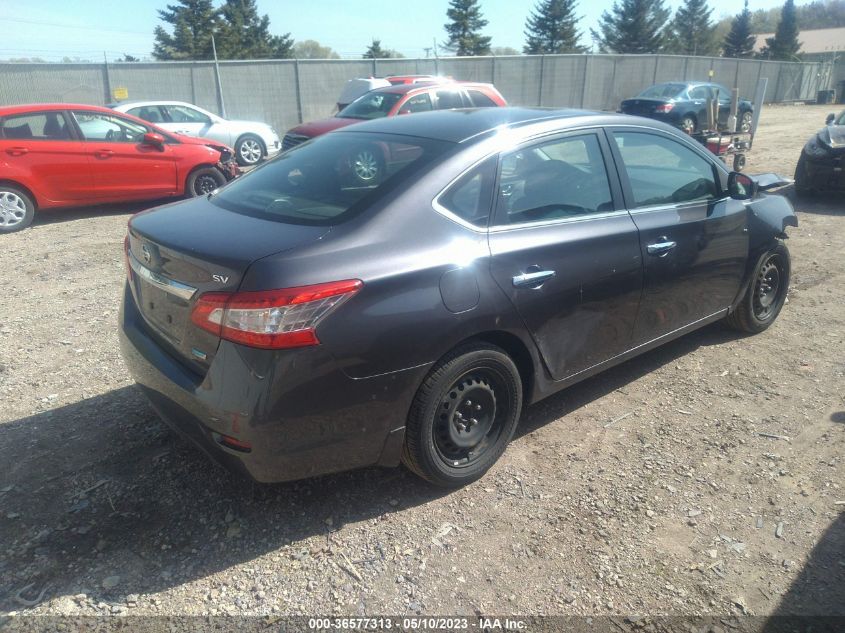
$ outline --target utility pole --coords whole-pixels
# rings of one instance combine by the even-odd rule
[[[213,51],[214,65],[217,85],[218,99],[221,114],[222,118],[226,118],[226,113],[221,80],[218,60],[214,36],[212,33],[211,39]]]

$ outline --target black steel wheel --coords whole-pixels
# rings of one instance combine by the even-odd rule
[[[410,410],[402,459],[408,468],[431,483],[451,487],[464,485],[481,477],[503,453],[517,426],[522,402],[522,385],[518,370],[510,357],[502,350],[494,346],[476,344],[457,349],[437,364],[421,386]]]
[[[189,176],[187,180],[185,194],[190,197],[207,195],[226,183],[225,177],[218,169],[211,167],[205,167],[194,170]]]
[[[758,333],[768,328],[777,317],[786,301],[788,291],[791,267],[789,251],[783,242],[779,241],[773,249],[760,256],[754,270],[754,275],[741,301],[734,311],[727,317],[726,322],[735,329],[750,333]]]

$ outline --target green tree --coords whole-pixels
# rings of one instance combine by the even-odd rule
[[[520,52],[516,49],[512,47],[506,46],[493,46],[490,50],[490,55],[497,56],[509,56],[520,55]]]
[[[165,10],[158,10],[160,19],[173,27],[172,35],[161,24],[155,28],[154,35],[155,39],[153,55],[157,60],[203,60],[212,58],[212,50],[211,37],[217,21],[217,12],[211,0],[178,0],[178,4],[169,4]]]
[[[710,20],[713,9],[708,6],[707,0],[685,0],[676,12],[671,24],[667,48],[668,52],[679,54],[705,56],[718,54],[720,46],[715,36],[716,25]]]
[[[776,29],[774,37],[766,38],[766,45],[760,52],[760,56],[767,59],[795,61],[798,57],[798,53],[801,47],[797,37],[799,32],[794,0],[786,0],[781,12],[781,18]]]
[[[140,60],[139,58],[129,54],[124,54],[124,56],[123,57],[116,60],[118,62],[139,62]]]
[[[591,30],[592,36],[598,43],[601,51],[619,53],[657,53],[664,49],[667,37],[667,25],[671,12],[664,6],[663,0],[619,0],[614,3],[610,12],[604,11],[599,22],[599,31]]]
[[[575,15],[575,0],[540,0],[528,17],[526,23],[525,35],[527,39],[523,51],[528,54],[580,53],[585,52],[586,48],[579,44],[580,33],[577,28],[577,24],[580,18]]]
[[[748,0],[745,0],[743,11],[734,17],[731,23],[730,30],[725,38],[723,46],[723,53],[725,57],[738,58],[748,58],[753,56],[755,40],[756,40],[752,32],[751,19],[751,14],[748,7]]]
[[[444,25],[449,39],[442,45],[448,50],[453,51],[459,56],[468,56],[487,55],[490,51],[491,38],[483,36],[479,32],[489,23],[482,16],[477,0],[451,0],[447,12],[450,22]]]
[[[381,47],[381,40],[373,38],[372,43],[367,49],[363,55],[363,58],[368,59],[377,59],[402,58],[405,56],[393,49],[386,49]]]
[[[270,33],[270,23],[269,16],[259,14],[255,0],[226,0],[219,11],[218,34],[215,36],[218,54],[221,59],[249,59],[290,58],[293,54],[293,41],[288,33],[281,36],[275,36]]]
[[[310,40],[298,41],[293,46],[293,57],[300,59],[338,59],[341,57],[328,46],[322,46],[318,41]]]

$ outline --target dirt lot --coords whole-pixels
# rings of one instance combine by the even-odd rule
[[[521,429],[503,458],[483,480],[455,493],[433,489],[401,470],[372,469],[286,485],[255,486],[218,469],[164,426],[133,387],[117,351],[116,321],[123,274],[122,241],[131,209],[66,211],[42,218],[32,229],[0,239],[0,547],[0,612],[48,614],[498,614],[702,614],[845,613],[845,257],[845,200],[832,198],[796,203],[801,227],[790,231],[794,278],[788,304],[777,323],[763,335],[742,338],[716,324],[572,388],[525,411]],[[748,172],[775,171],[791,176],[802,144],[822,123],[829,107],[767,107]]]

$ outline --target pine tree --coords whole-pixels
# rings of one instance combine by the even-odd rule
[[[579,18],[575,16],[575,0],[541,0],[527,18],[525,33],[527,40],[523,50],[527,54],[583,53],[586,49],[579,42],[580,33],[577,28]]]
[[[745,0],[743,11],[734,17],[730,30],[725,39],[723,46],[723,53],[725,57],[738,58],[748,58],[753,56],[754,46],[756,39],[752,32],[752,15],[748,7],[748,0]]]
[[[705,56],[718,54],[719,46],[715,36],[716,25],[710,20],[713,9],[709,7],[706,0],[684,0],[683,5],[677,10],[671,25],[671,31],[670,40],[667,44],[667,51],[678,54]]]
[[[489,23],[482,16],[477,0],[450,0],[450,8],[446,11],[450,22],[444,25],[448,38],[447,42],[443,45],[445,49],[455,51],[458,56],[468,56],[487,55],[490,51],[491,38],[483,36],[479,32]]]
[[[154,31],[155,41],[153,55],[157,60],[203,60],[212,58],[211,36],[217,20],[217,13],[211,0],[178,0],[178,4],[167,5],[167,9],[158,11],[160,19],[173,26],[173,34],[168,33],[163,26],[157,26]]]
[[[798,59],[798,53],[801,47],[798,37],[798,25],[794,0],[786,0],[781,13],[781,18],[778,24],[774,37],[766,39],[766,46],[760,51],[760,56],[768,59],[794,61]]]
[[[281,36],[275,36],[270,33],[269,15],[260,16],[255,0],[226,0],[219,11],[219,33],[216,37],[218,56],[222,59],[253,59],[286,58],[292,57],[293,42],[289,33]]]
[[[383,59],[389,57],[389,52],[381,48],[381,40],[373,38],[371,46],[370,44],[363,56],[364,59]]]
[[[662,0],[617,0],[610,11],[603,12],[599,22],[599,31],[591,30],[592,35],[603,52],[626,53],[656,53],[662,51],[667,41],[667,23],[671,13],[664,5]]]

